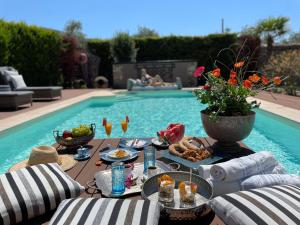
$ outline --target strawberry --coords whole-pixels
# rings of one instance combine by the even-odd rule
[[[126,122],[129,123],[129,118],[126,114]]]
[[[107,120],[108,119],[104,118],[103,117],[102,126],[106,126],[107,122]]]

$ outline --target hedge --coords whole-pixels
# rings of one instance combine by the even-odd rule
[[[62,48],[62,35],[58,32],[51,30],[34,26],[29,26],[24,23],[13,23],[0,20],[0,65],[7,65],[15,67],[23,75],[27,85],[54,85],[59,84],[61,80],[60,63],[60,56]],[[236,34],[215,34],[207,36],[199,37],[169,36],[165,37],[149,38],[134,38],[138,50],[137,57],[137,61],[177,59],[192,59],[197,61],[199,65],[203,65],[208,69],[212,69],[214,58],[221,49],[229,46],[236,42],[237,38]],[[93,40],[88,40],[87,45],[90,52],[100,57],[99,74],[107,77],[112,85],[112,68],[113,60],[110,54],[110,40],[91,39]],[[228,65],[229,57],[225,54],[219,59]]]
[[[193,59],[197,61],[199,65],[202,65],[209,69],[213,68],[213,62],[218,52],[223,48],[229,47],[229,46],[237,42],[237,34],[213,34],[208,36],[200,37],[169,36],[165,37],[151,38],[135,38],[136,46],[138,48],[137,61],[159,60],[178,59],[186,60],[189,59]],[[110,40],[100,40],[94,39],[88,41],[88,47],[91,52],[101,58],[100,70],[102,75],[104,75],[111,80],[112,66],[113,61],[109,52],[109,48]],[[225,63],[229,63],[229,58],[225,54],[220,60]]]
[[[109,81],[110,85],[112,85],[112,69],[113,59],[110,54],[110,40],[104,40],[94,39],[90,39],[87,43],[88,48],[91,53],[99,57],[100,57],[99,71],[99,75],[107,77]]]
[[[0,65],[6,65],[8,62],[8,48],[9,36],[9,32],[2,27],[0,25]]]
[[[5,47],[5,42],[1,41],[0,42],[0,49],[5,48],[6,50],[5,56],[0,55],[0,65],[7,65],[12,66],[18,70],[24,77],[25,82],[30,86],[47,85],[55,85],[61,82],[61,74],[59,68],[59,62],[62,45],[61,36],[58,32],[34,26],[29,26],[24,23],[18,23],[6,22],[0,19],[0,41],[5,35],[7,42],[6,40],[7,47]]]

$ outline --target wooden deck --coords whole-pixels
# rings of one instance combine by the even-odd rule
[[[91,156],[89,160],[83,161],[79,161],[76,166],[67,172],[73,179],[77,181],[82,185],[86,187],[87,182],[92,181],[96,172],[103,170],[110,169],[111,167],[109,163],[102,162],[101,166],[96,166],[96,162],[99,161],[99,153],[109,144],[116,147],[118,146],[120,139],[94,139],[89,144]],[[202,218],[199,218],[199,220],[192,222],[188,222],[190,225],[195,224],[200,224],[223,225],[225,224],[212,212]],[[47,224],[53,214],[53,212],[30,221],[25,224]],[[87,188],[85,192],[80,197],[95,197],[99,198],[102,197],[100,192],[94,189]],[[243,150],[241,153],[233,155],[228,155],[228,158],[238,157],[251,154],[253,151],[241,143]],[[202,141],[207,148],[215,149],[214,140],[209,138],[203,138]],[[183,221],[178,222],[174,222],[164,221],[161,220],[159,224],[162,225],[173,224],[171,225],[182,224],[187,223]],[[133,161],[135,162],[143,162],[143,152],[141,151],[138,156],[139,157]],[[164,159],[160,157],[159,151],[157,151],[157,159],[164,161]],[[136,195],[134,196],[130,196],[130,198],[140,198],[140,195]],[[60,152],[63,153],[72,153],[70,152]]]

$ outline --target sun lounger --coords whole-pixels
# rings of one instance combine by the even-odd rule
[[[50,100],[57,98],[61,98],[62,88],[62,87],[51,86],[49,87],[34,87],[18,88],[14,90],[18,92],[21,91],[32,91],[33,93],[33,99],[52,99]]]
[[[13,108],[17,110],[18,107],[22,105],[29,104],[32,106],[32,98],[33,92],[27,91],[0,91],[0,108]]]
[[[58,86],[38,87],[28,87],[24,81],[23,76],[18,73],[18,71],[11,67],[4,67],[0,68],[0,73],[2,77],[1,81],[2,80],[5,80],[7,84],[9,84],[12,90],[15,91],[29,91],[33,92],[33,99],[48,99],[52,100],[57,98],[61,98],[62,91],[62,87]]]

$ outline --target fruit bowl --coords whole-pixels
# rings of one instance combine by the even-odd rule
[[[89,135],[80,136],[76,137],[72,137],[64,138],[64,136],[60,134],[60,132],[56,130],[54,132],[53,130],[53,135],[56,141],[59,145],[59,147],[63,146],[67,148],[73,148],[87,144],[87,143],[93,139],[95,135],[96,125],[94,124],[90,124],[90,128],[91,132]]]

